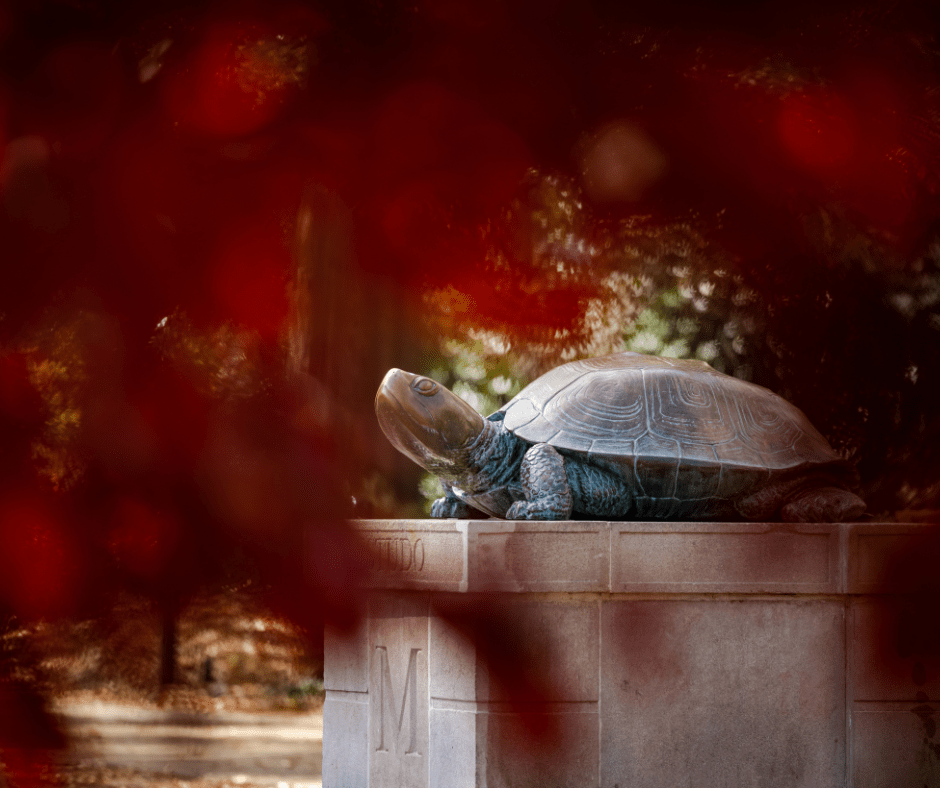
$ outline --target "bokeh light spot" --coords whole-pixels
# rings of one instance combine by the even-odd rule
[[[615,201],[636,201],[665,173],[667,166],[667,157],[643,130],[628,122],[621,121],[605,127],[595,134],[585,146],[581,159],[582,173],[585,189],[590,197],[598,202]]]

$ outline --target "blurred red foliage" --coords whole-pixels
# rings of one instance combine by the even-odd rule
[[[64,520],[63,514],[47,496],[18,494],[9,491],[0,503],[0,597],[3,607],[28,620],[66,615],[74,612],[74,604],[90,579],[82,575],[86,569],[80,545],[76,543],[76,535]]]
[[[143,589],[170,610],[198,589],[248,565],[287,615],[315,629],[324,618],[347,624],[357,615],[356,585],[367,563],[344,518],[381,511],[351,504],[350,482],[393,464],[371,415],[375,387],[387,368],[422,360],[424,291],[440,292],[437,325],[486,327],[543,346],[578,332],[588,303],[604,294],[587,256],[540,266],[525,219],[515,216],[499,250],[492,235],[528,170],[574,172],[587,140],[616,122],[650,143],[624,145],[621,154],[662,157],[641,189],[621,191],[645,214],[680,221],[720,216],[707,230],[735,273],[774,307],[767,332],[790,343],[777,365],[795,390],[841,381],[845,391],[887,390],[909,373],[892,332],[929,329],[885,310],[884,283],[924,258],[935,240],[940,164],[937,128],[938,64],[917,4],[832,9],[768,3],[720,8],[685,2],[634,6],[591,2],[323,2],[124,4],[104,1],[23,3],[0,5],[0,606],[20,618],[96,612],[116,587]],[[446,611],[502,668],[508,684],[538,695],[537,681],[512,656],[511,633],[499,633],[499,611]],[[814,251],[804,228],[822,205],[888,250],[868,257]],[[886,393],[871,422],[910,432],[937,389],[921,385],[906,412]],[[551,237],[558,249],[590,244],[624,216],[620,199],[582,207],[590,221],[581,238]],[[39,716],[38,698],[2,679],[0,720],[24,703]],[[302,307],[307,309],[304,367],[284,372]],[[922,382],[936,375],[929,347],[914,370]],[[0,728],[0,748],[29,734]],[[312,186],[330,196],[299,210]]]
[[[129,573],[147,581],[157,580],[163,575],[183,535],[181,526],[174,518],[172,513],[159,512],[142,502],[128,497],[124,497],[115,502],[113,517],[114,524],[108,537],[108,546],[117,563],[125,567]]]
[[[836,96],[810,95],[801,93],[786,97],[782,104],[780,119],[780,132],[784,146],[796,162],[811,172],[824,178],[837,177],[858,164],[856,160],[859,141],[859,123],[850,107]]]
[[[211,27],[188,61],[167,84],[167,108],[173,122],[200,133],[223,136],[236,136],[257,131],[274,119],[283,104],[287,85],[273,64],[268,63],[252,44],[262,33],[246,26],[219,25]]]
[[[219,313],[228,316],[237,323],[254,328],[267,340],[274,340],[287,318],[287,280],[290,264],[288,251],[276,233],[279,228],[253,227],[250,219],[241,226],[230,228],[220,239],[206,273],[205,292],[211,292],[218,303]]]
[[[25,108],[26,120],[32,127],[33,132],[57,144],[57,153],[71,158],[93,154],[111,139],[119,114],[125,85],[121,68],[109,48],[101,42],[74,40],[52,49],[33,74],[29,102]]]

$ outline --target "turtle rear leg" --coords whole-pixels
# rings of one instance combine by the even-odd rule
[[[570,518],[573,507],[573,499],[566,475],[564,458],[549,444],[541,443],[533,446],[525,453],[520,470],[521,481],[526,500],[513,502],[505,515],[507,520],[525,519],[532,520],[565,520]]]
[[[782,520],[789,522],[847,522],[856,519],[865,512],[866,506],[863,500],[849,491],[835,487],[821,487],[804,491],[781,508]]]

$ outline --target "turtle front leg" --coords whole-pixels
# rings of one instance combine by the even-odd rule
[[[509,520],[569,520],[573,509],[573,499],[566,475],[564,458],[549,444],[541,443],[533,446],[526,452],[521,465],[520,473],[522,488],[527,500],[514,502],[509,508],[505,516]]]
[[[465,502],[458,498],[454,494],[451,486],[445,482],[442,482],[445,493],[444,497],[436,499],[432,504],[431,513],[431,518],[448,519],[469,519],[477,512]]]

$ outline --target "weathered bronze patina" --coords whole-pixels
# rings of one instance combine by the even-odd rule
[[[383,431],[397,448],[442,480],[447,494],[432,505],[432,516],[465,518],[475,510],[508,519],[729,519],[840,522],[858,518],[866,504],[850,490],[858,486],[855,468],[840,459],[799,409],[769,390],[717,372],[704,362],[658,358],[631,352],[563,364],[536,380],[500,410],[485,418],[447,389],[429,378],[393,369],[386,376],[376,396],[376,412]]]

